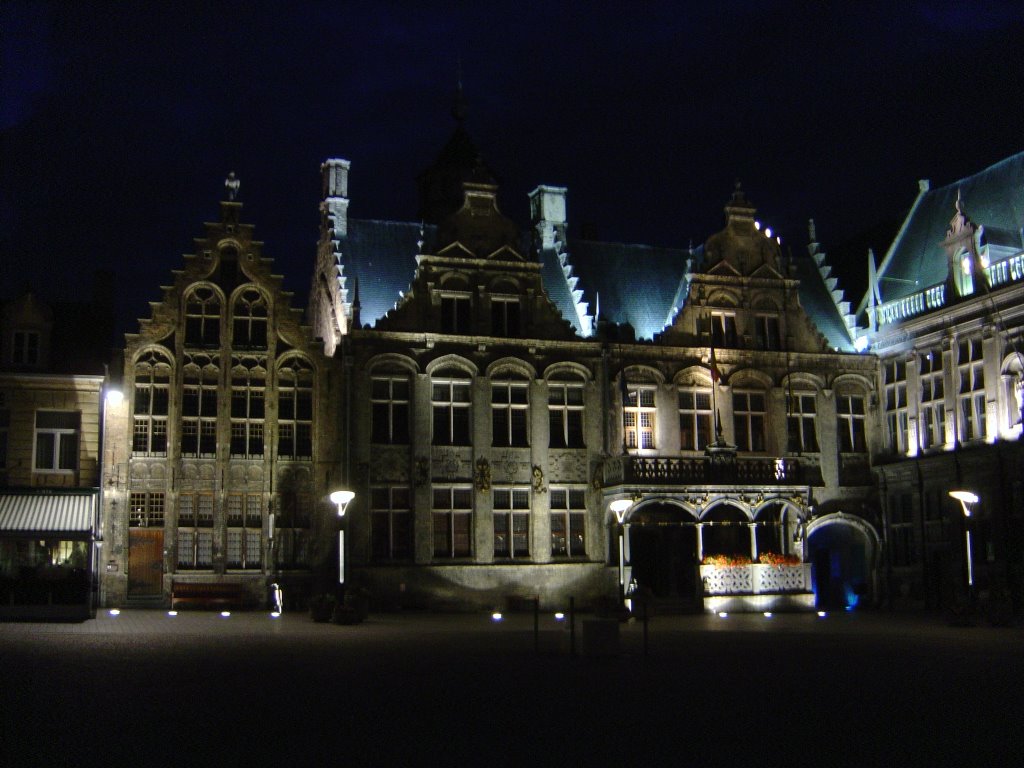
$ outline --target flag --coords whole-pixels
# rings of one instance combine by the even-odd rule
[[[717,365],[714,346],[711,346],[710,357],[709,361],[710,373],[713,383],[717,383],[722,377]]]

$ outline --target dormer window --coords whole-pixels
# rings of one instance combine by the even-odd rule
[[[16,330],[13,335],[12,352],[12,363],[18,365],[39,365],[39,332],[31,330]]]
[[[736,318],[735,313],[717,312],[712,312],[711,317],[711,342],[713,346],[724,348],[735,348],[738,346],[737,341]]]
[[[762,350],[775,351],[782,350],[779,318],[775,315],[762,314],[756,316],[755,323],[755,331],[757,348]]]
[[[471,327],[471,299],[469,293],[444,292],[441,297],[441,333],[462,334],[469,334]]]
[[[520,332],[520,304],[518,296],[500,295],[492,295],[491,302],[492,335],[503,337],[517,337]]]

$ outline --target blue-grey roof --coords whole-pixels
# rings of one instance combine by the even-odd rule
[[[570,323],[577,334],[585,335],[581,321],[576,309],[576,305],[557,252],[552,248],[543,248],[540,253],[541,265],[541,275],[544,286],[549,298],[559,311],[562,317]],[[592,314],[592,307],[588,310]]]
[[[955,182],[923,193],[908,217],[879,270],[879,286],[883,303],[901,298],[947,280],[947,257],[940,244],[945,238],[950,221],[956,212],[955,204],[959,192],[966,215],[977,225],[985,227],[988,239],[995,244],[1004,244],[1015,236],[1017,247],[1021,245],[1021,232],[1024,225],[1024,151],[1005,159],[978,173]]]
[[[796,278],[800,281],[798,292],[800,303],[817,328],[825,337],[830,347],[843,352],[855,352],[854,347],[845,323],[828,287],[821,276],[818,266],[809,255],[801,255],[793,258],[793,266]]]
[[[408,291],[415,272],[416,264],[415,258],[419,251],[417,243],[421,236],[419,223],[375,220],[353,220],[349,219],[347,236],[342,239],[340,246],[344,271],[351,300],[354,287],[353,277],[358,279],[361,323],[372,326],[396,305],[402,292]],[[436,228],[428,225],[424,229],[424,241],[432,243]]]
[[[674,313],[674,305],[681,282],[685,277],[689,250],[570,239],[568,245],[569,257],[593,314],[598,308],[602,317],[614,323],[632,325],[638,339],[651,339],[664,328]]]

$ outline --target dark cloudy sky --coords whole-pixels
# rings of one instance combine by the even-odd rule
[[[98,266],[116,272],[126,317],[143,314],[206,221],[215,218],[227,170],[241,177],[245,213],[303,306],[317,237],[318,167],[327,156],[351,159],[350,214],[356,218],[415,218],[415,175],[431,162],[454,128],[449,112],[459,59],[469,108],[468,128],[501,181],[504,212],[525,223],[528,191],[540,183],[568,186],[570,232],[589,226],[603,239],[684,246],[717,231],[734,180],[740,179],[763,218],[796,248],[806,243],[806,219],[816,218],[819,238],[832,249],[879,222],[899,217],[913,199],[919,177],[943,185],[1024,149],[1024,2],[813,2],[431,3],[37,2],[3,0],[0,4],[0,296],[8,297],[28,281],[53,296],[46,283],[59,278],[68,294]]]

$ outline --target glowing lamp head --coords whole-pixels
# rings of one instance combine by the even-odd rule
[[[354,492],[347,490],[336,490],[329,495],[330,501],[337,506],[339,516],[344,516],[347,505],[351,502],[354,497]]]
[[[626,511],[632,506],[633,502],[629,499],[616,499],[610,503],[609,507],[616,517],[617,521],[621,524],[624,520]]]
[[[949,492],[949,496],[960,502],[965,517],[971,517],[971,505],[976,504],[979,500],[978,495],[970,491],[964,490],[954,490]]]
[[[108,388],[105,393],[105,398],[106,402],[109,406],[116,407],[120,405],[123,401],[124,396],[122,390],[115,388]]]

